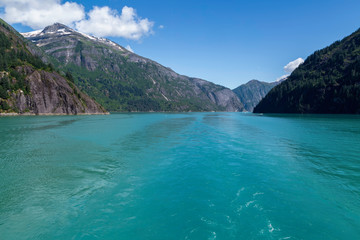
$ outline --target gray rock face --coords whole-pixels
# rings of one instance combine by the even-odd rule
[[[39,70],[35,70],[31,67],[28,66],[24,67],[18,67],[17,71],[26,75],[25,81],[30,86],[30,94],[25,95],[23,91],[20,90],[13,92],[11,96],[7,101],[10,107],[18,109],[18,113],[22,114],[26,113],[33,114],[103,114],[107,112],[97,103],[79,90],[74,85],[58,74]]]
[[[200,79],[192,79],[196,87],[195,86],[194,90],[199,93],[203,92],[207,93],[207,98],[212,102],[218,106],[220,106],[226,110],[224,111],[234,112],[243,111],[243,105],[240,101],[236,94],[229,89],[218,85],[215,87],[211,85],[208,84],[208,82]]]
[[[278,82],[270,82],[272,83],[265,82],[261,82],[257,80],[252,80],[247,83],[242,85],[235,89],[233,91],[244,105],[246,111],[251,112],[252,112],[255,107],[267,94],[271,89],[280,83],[280,81]]]
[[[244,107],[238,98],[231,90],[204,80],[192,78],[178,74],[169,68],[163,66],[156,62],[133,53],[119,45],[107,39],[93,37],[75,31],[61,24],[54,24],[39,32],[22,34],[48,54],[56,59],[56,64],[64,71],[70,71],[74,76],[77,85],[110,111],[243,111]]]

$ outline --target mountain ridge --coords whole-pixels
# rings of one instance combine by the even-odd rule
[[[51,62],[65,72],[71,72],[74,77],[75,84],[111,111],[244,111],[243,105],[235,94],[230,89],[198,78],[193,78],[181,75],[166,67],[154,61],[131,52],[118,44],[104,38],[99,38],[80,33],[62,24],[58,23],[47,27],[40,31],[22,34],[56,60]]]
[[[275,82],[265,82],[253,79],[246,83],[241,85],[233,90],[233,91],[244,105],[245,110],[249,112],[252,112],[254,108],[266,95],[272,88],[281,83],[279,82],[281,81]]]

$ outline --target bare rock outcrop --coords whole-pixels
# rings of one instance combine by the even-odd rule
[[[30,92],[26,94],[21,90],[12,93],[7,102],[10,107],[17,110],[19,114],[38,114],[42,115],[47,114],[55,114],[53,115],[62,114],[105,114],[106,112],[101,106],[88,96],[83,93],[72,83],[67,80],[56,72],[49,72],[41,70],[35,70],[29,66],[24,67],[18,67],[17,70],[26,76],[25,80],[29,87]]]

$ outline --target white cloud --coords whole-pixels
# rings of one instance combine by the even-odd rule
[[[120,14],[115,10],[108,7],[94,7],[87,14],[83,5],[73,2],[68,1],[64,2],[60,0],[0,0],[0,8],[4,8],[0,17],[11,24],[18,23],[28,26],[35,30],[43,28],[56,22],[62,23],[71,27],[75,27],[79,31],[100,37],[121,37],[129,39],[137,40],[152,33],[153,29],[154,23],[146,18],[144,19],[139,17],[133,8],[124,6]]]
[[[160,29],[164,29],[164,25],[160,25],[159,28]]]
[[[301,58],[299,58],[295,60],[291,62],[290,62],[285,66],[284,67],[284,71],[288,73],[280,77],[275,80],[276,82],[280,81],[285,78],[289,77],[293,71],[297,68],[303,63],[304,63],[304,60]]]
[[[287,75],[284,75],[276,79],[275,82],[278,82],[290,76],[290,74],[285,74]]]
[[[131,45],[127,45],[125,48],[129,51],[133,53],[134,53],[133,49],[129,46]]]
[[[82,5],[72,2],[66,2],[62,4],[60,0],[0,0],[0,7],[4,8],[3,14],[0,15],[0,17],[11,24],[16,23],[20,23],[24,25],[28,26],[34,29],[38,29],[43,28],[56,22],[60,22],[67,25],[72,25],[73,22],[81,20],[85,17],[84,7]]]
[[[116,10],[113,10],[108,7],[95,7],[87,14],[87,18],[80,21],[75,24],[77,29],[82,32],[94,35],[101,37],[108,36],[119,37],[123,37],[129,39],[138,40],[143,36],[151,34],[154,23],[148,20],[147,18],[143,19],[137,16],[135,9],[126,6],[124,6],[120,15]]]
[[[290,73],[290,74],[303,63],[304,63],[304,59],[300,58],[297,59],[293,61],[288,63],[284,68],[285,72]]]

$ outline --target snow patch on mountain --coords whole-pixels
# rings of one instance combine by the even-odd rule
[[[42,30],[38,30],[25,33],[22,33],[20,34],[26,38],[39,36],[43,30],[41,29]]]
[[[99,37],[92,36],[81,32],[78,32],[62,24],[58,23],[54,24],[54,25],[47,27],[42,30],[38,30],[30,32],[24,33],[20,33],[26,38],[35,38],[44,36],[45,34],[48,35],[60,36],[65,35],[78,34],[93,41],[97,41],[98,42],[103,43],[114,48],[123,52],[128,52],[128,50],[127,49],[122,47],[116,43],[108,39]]]

